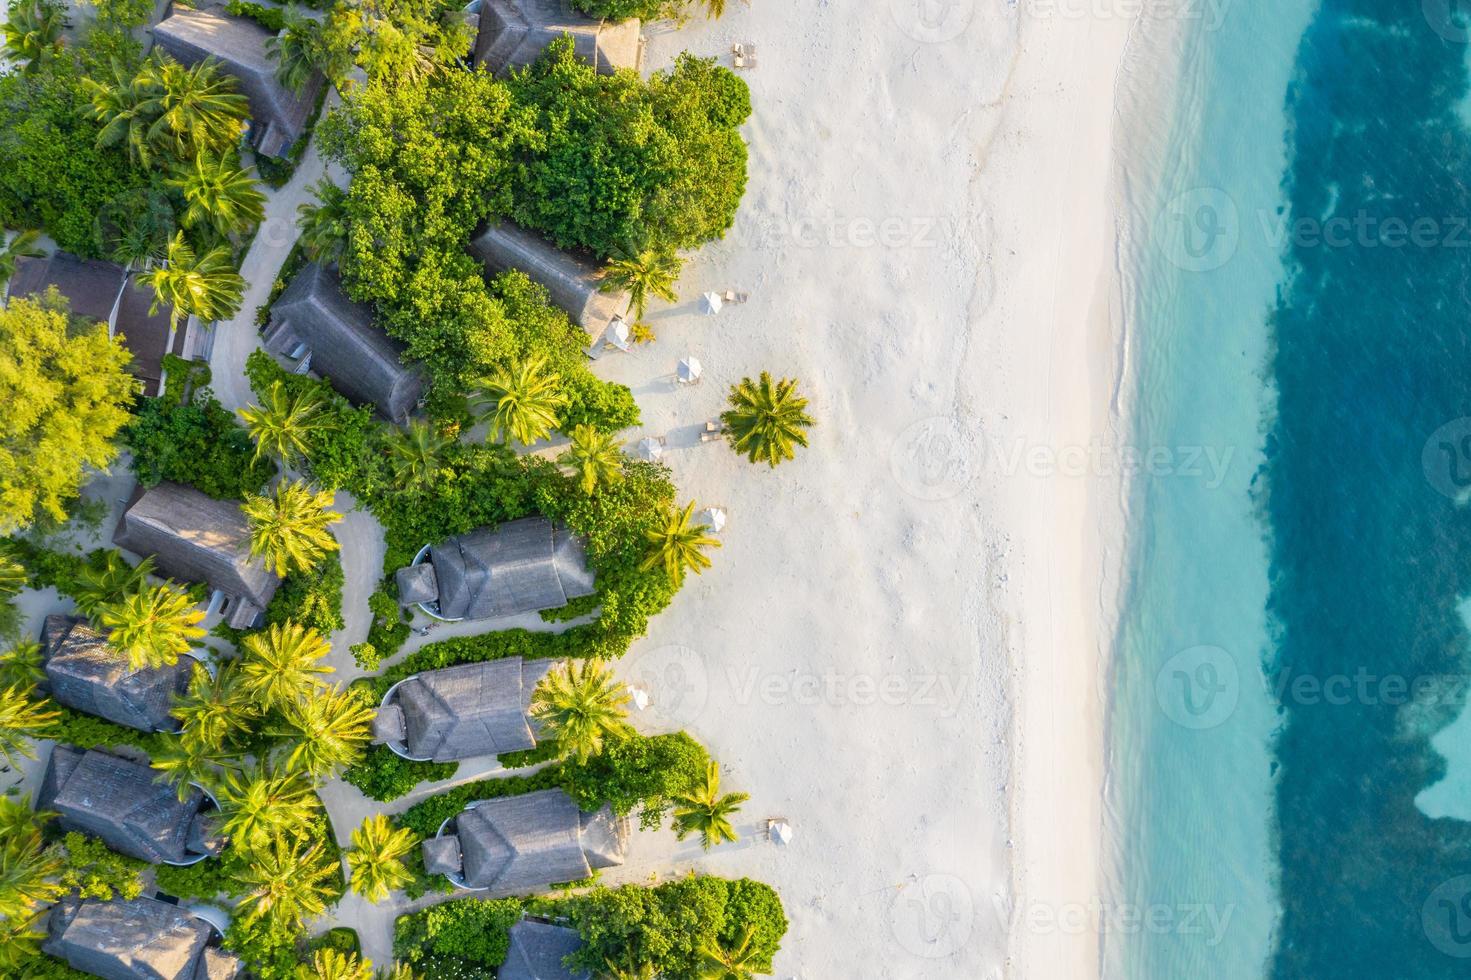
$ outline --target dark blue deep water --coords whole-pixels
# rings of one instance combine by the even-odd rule
[[[1425,816],[1415,799],[1451,769],[1429,739],[1461,715],[1471,640],[1458,606],[1471,594],[1471,509],[1459,495],[1471,482],[1471,197],[1471,143],[1466,114],[1468,37],[1445,0],[1325,0],[1304,36],[1287,102],[1289,167],[1284,184],[1294,231],[1285,247],[1285,278],[1271,323],[1269,375],[1278,399],[1269,425],[1259,492],[1270,557],[1268,676],[1280,705],[1273,827],[1281,911],[1267,972],[1279,978],[1471,977],[1471,876],[1471,823]],[[1331,701],[1323,683],[1341,677]],[[1330,236],[1327,218],[1345,219]]]

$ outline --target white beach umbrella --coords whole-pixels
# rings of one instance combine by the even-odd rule
[[[781,845],[789,844],[795,835],[790,824],[785,819],[775,819],[768,822],[768,834],[770,839]]]
[[[695,519],[697,523],[702,524],[715,533],[722,531],[727,521],[727,513],[720,507],[709,507],[698,512]]]
[[[643,688],[633,684],[626,685],[626,690],[632,703],[636,710],[641,711],[647,709],[651,702],[650,694]]]
[[[703,367],[699,360],[692,355],[679,360],[677,370],[677,376],[679,383],[690,384],[698,380],[703,372]]]
[[[657,460],[662,456],[663,446],[658,440],[652,437],[646,437],[637,443],[636,450],[640,458],[651,461]]]
[[[630,329],[626,321],[621,317],[615,317],[608,325],[605,335],[605,339],[614,346],[623,351],[627,352],[630,348]]]
[[[701,302],[701,307],[703,312],[708,315],[714,315],[720,312],[724,304],[723,298],[718,294],[714,292],[707,292],[702,295]]]

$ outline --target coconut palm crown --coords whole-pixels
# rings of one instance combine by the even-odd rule
[[[644,571],[663,566],[671,582],[677,585],[681,583],[687,569],[699,574],[712,565],[704,549],[721,547],[721,542],[706,533],[706,526],[693,521],[695,502],[691,501],[681,510],[671,510],[667,512],[661,525],[645,532],[651,547],[640,566]]]
[[[267,566],[283,577],[293,570],[312,571],[328,553],[337,551],[339,547],[329,528],[342,519],[342,514],[330,510],[335,494],[326,490],[314,490],[301,481],[281,481],[271,495],[247,494],[241,506],[251,528],[250,553],[263,559]]]
[[[806,447],[808,443],[805,430],[816,423],[805,411],[808,401],[797,394],[795,379],[774,382],[768,372],[762,372],[757,381],[745,377],[740,384],[732,386],[729,399],[730,408],[721,415],[730,445],[739,453],[745,454],[751,462],[763,462],[772,467],[795,456],[795,447]]]
[[[555,741],[560,758],[575,758],[580,764],[601,752],[607,741],[629,737],[634,731],[628,723],[624,706],[631,700],[627,690],[614,679],[611,671],[599,662],[584,661],[554,669],[542,680],[532,695],[530,714],[540,723],[543,739]]]

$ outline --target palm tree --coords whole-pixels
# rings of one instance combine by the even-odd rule
[[[43,700],[32,701],[23,686],[15,685],[0,691],[0,754],[8,766],[14,766],[20,757],[35,759],[35,754],[28,740],[40,737],[61,714],[51,708],[50,702]]]
[[[151,556],[141,560],[137,566],[130,565],[118,550],[110,549],[104,553],[100,565],[87,564],[81,569],[73,596],[78,610],[91,619],[98,616],[103,607],[118,603],[130,595],[142,591],[154,569],[154,562]]]
[[[631,700],[626,689],[618,684],[609,670],[598,661],[584,662],[553,670],[545,676],[533,693],[529,713],[540,722],[544,738],[556,741],[559,758],[575,758],[580,764],[601,753],[607,740],[622,739],[634,734],[623,707]]]
[[[561,379],[557,374],[547,371],[545,357],[534,356],[498,370],[481,384],[483,417],[488,419],[491,438],[508,442],[513,439],[526,446],[550,434],[557,424],[557,410],[567,402],[566,396],[559,390]]]
[[[750,796],[744,793],[720,794],[720,778],[718,765],[710,760],[703,785],[692,788],[689,792],[675,796],[674,823],[677,839],[684,840],[690,833],[699,833],[702,845],[706,851],[723,842],[738,840],[738,836],[729,819]]]
[[[200,155],[191,164],[178,168],[176,176],[166,180],[165,184],[181,192],[187,205],[181,220],[185,227],[210,226],[222,237],[238,232],[244,233],[264,220],[265,197],[250,174],[239,167],[237,161],[224,157],[209,157]]]
[[[242,643],[244,657],[241,666],[241,685],[244,693],[268,708],[286,705],[322,686],[321,676],[332,672],[333,668],[320,662],[330,651],[329,642],[316,631],[290,621],[247,636]]]
[[[373,980],[372,962],[360,959],[358,953],[345,953],[332,949],[324,949],[315,950],[310,964],[299,964],[296,970],[296,980]]]
[[[96,139],[97,148],[125,143],[131,162],[143,168],[150,166],[155,148],[150,134],[162,110],[159,100],[158,74],[162,63],[162,51],[156,49],[136,72],[116,57],[111,63],[111,78],[101,81],[86,77],[81,79],[83,89],[90,95],[92,118],[103,124]]]
[[[816,423],[805,411],[807,400],[796,394],[796,379],[784,379],[774,383],[769,373],[763,371],[757,383],[745,377],[740,384],[732,386],[729,398],[730,408],[720,416],[727,430],[727,439],[737,453],[746,453],[750,462],[765,462],[773,468],[782,461],[794,458],[794,446],[808,446],[805,429]]]
[[[0,968],[5,968],[9,976],[14,963],[4,954],[18,952],[10,947],[18,940],[33,949],[36,916],[67,890],[57,879],[65,864],[55,850],[46,846],[41,825],[51,814],[36,814],[20,803],[0,797]]]
[[[231,768],[234,764],[231,758],[222,753],[218,747],[205,744],[194,732],[186,731],[180,736],[164,736],[164,749],[152,753],[151,765],[159,774],[156,781],[174,786],[180,802],[186,800],[192,791],[191,784],[212,787],[218,783],[220,770]]]
[[[409,965],[402,963],[396,963],[390,968],[380,971],[380,980],[421,980]]]
[[[416,847],[415,833],[406,828],[394,829],[387,816],[380,813],[366,818],[360,827],[351,834],[351,848],[346,855],[351,874],[349,883],[352,890],[372,902],[380,902],[387,898],[390,892],[408,883],[412,878],[402,859]]]
[[[117,602],[101,606],[97,618],[98,625],[108,631],[109,644],[127,655],[133,668],[166,666],[176,663],[179,656],[189,651],[193,642],[205,636],[207,632],[196,625],[206,616],[187,593],[170,582],[131,593]]]
[[[347,192],[324,176],[311,189],[317,201],[299,204],[297,222],[300,232],[300,243],[307,254],[314,262],[331,263],[339,258],[347,241],[350,218],[347,208]]]
[[[282,715],[289,729],[281,733],[299,740],[286,757],[286,766],[297,771],[303,771],[319,779],[327,778],[340,768],[358,762],[371,737],[370,725],[376,713],[354,692],[338,689],[328,689],[308,694],[281,706]]]
[[[605,965],[603,970],[599,975],[599,980],[657,980],[657,974],[652,963],[645,960],[636,960],[630,951],[626,964],[620,965],[616,964],[610,959],[605,959]]]
[[[584,494],[591,495],[599,484],[614,484],[622,479],[624,458],[620,443],[612,434],[603,432],[590,425],[580,423],[572,430],[569,448],[558,457],[558,462],[570,468],[577,477]]]
[[[697,980],[749,980],[761,971],[760,952],[753,946],[754,928],[748,923],[743,928],[734,945],[728,948],[718,943],[711,943],[701,948],[696,975]]]
[[[7,686],[17,685],[27,690],[45,678],[41,643],[27,639],[16,644],[10,649],[0,654],[0,685]]]
[[[334,497],[331,491],[310,489],[303,481],[279,482],[272,496],[246,494],[241,508],[251,527],[251,553],[261,558],[282,577],[293,569],[305,572],[314,569],[326,554],[337,551],[339,547],[329,528],[343,518],[340,513],[330,510]]]
[[[705,526],[691,521],[696,502],[690,501],[682,511],[668,510],[662,526],[644,533],[652,546],[639,567],[646,571],[662,565],[674,585],[682,583],[685,571],[691,570],[698,574],[711,565],[711,560],[704,553],[704,548],[721,547],[721,542],[707,534]]]
[[[267,918],[278,929],[294,931],[300,929],[306,921],[323,913],[333,890],[330,880],[339,870],[339,866],[327,857],[320,842],[304,847],[298,842],[288,844],[283,837],[277,836],[271,846],[255,854],[242,873],[240,879],[247,891],[239,906],[247,925]]]
[[[282,85],[299,94],[317,69],[320,55],[322,27],[318,22],[301,14],[293,7],[287,7],[284,16],[284,27],[279,33],[266,41],[265,49],[268,56],[277,62],[275,77]]]
[[[187,692],[175,701],[170,714],[180,721],[186,733],[201,746],[215,751],[223,748],[232,737],[247,730],[249,722],[257,715],[255,703],[247,692],[235,662],[224,662],[213,675],[202,664],[195,664]]]
[[[235,843],[254,854],[266,849],[272,841],[301,838],[310,832],[318,816],[321,803],[310,780],[300,773],[274,769],[262,762],[246,772],[226,771],[219,784],[219,798],[221,817],[220,830]]]
[[[396,485],[405,489],[426,488],[433,483],[440,469],[445,451],[454,444],[455,439],[440,433],[432,424],[412,418],[405,429],[394,429],[386,441],[385,447]]]
[[[149,128],[149,143],[166,148],[180,161],[189,160],[202,155],[223,155],[237,145],[243,132],[243,123],[249,116],[249,105],[233,77],[221,71],[218,60],[210,58],[188,67],[165,56],[144,66],[154,96],[145,110],[154,120]]]
[[[158,187],[151,186],[127,191],[103,205],[94,222],[97,237],[108,257],[131,270],[141,269],[149,260],[161,260],[166,254],[169,241],[176,230],[174,207],[167,193]]]
[[[307,388],[294,395],[289,394],[283,382],[277,379],[266,393],[261,406],[250,406],[240,410],[248,432],[256,444],[255,460],[268,453],[288,465],[308,453],[313,437],[331,427],[331,420],[324,412],[325,399],[318,388]]]
[[[630,308],[636,320],[643,320],[651,296],[673,303],[679,299],[673,287],[682,270],[682,260],[670,252],[647,249],[640,252],[611,260],[601,273],[601,290],[605,292],[625,291],[629,294]]]
[[[185,240],[182,232],[176,232],[166,250],[164,263],[140,275],[139,281],[153,289],[155,294],[149,315],[156,315],[163,305],[171,306],[171,317],[175,326],[191,314],[209,322],[227,319],[238,313],[243,299],[244,281],[235,267],[228,247],[222,245],[211,249],[200,257]]]
[[[31,229],[19,231],[11,241],[0,249],[0,293],[14,274],[17,259],[23,257],[40,257],[46,253],[35,245],[40,235],[39,231]]]
[[[3,50],[11,59],[24,65],[23,72],[29,74],[39,68],[44,62],[60,52],[63,46],[62,32],[68,25],[62,6],[43,0],[33,0],[29,3],[11,3],[3,27]]]

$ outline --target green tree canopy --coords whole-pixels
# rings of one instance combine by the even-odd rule
[[[43,300],[13,299],[0,313],[0,388],[7,392],[5,410],[0,413],[0,533],[13,533],[44,517],[59,521],[66,518],[66,505],[77,497],[87,468],[105,469],[116,457],[115,437],[126,422],[136,383],[127,371],[132,355],[99,324],[75,329],[69,321],[66,305],[53,290]]]

